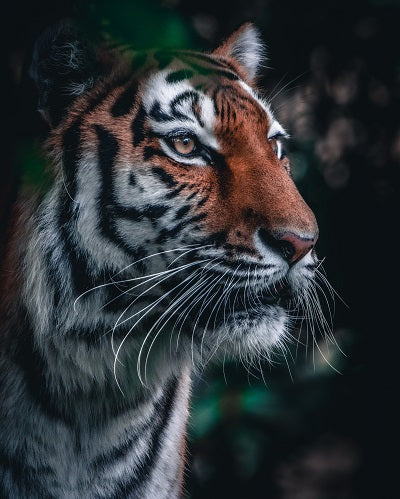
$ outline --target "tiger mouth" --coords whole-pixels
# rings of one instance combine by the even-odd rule
[[[260,314],[265,307],[277,307],[288,308],[290,302],[293,297],[293,291],[287,282],[275,286],[271,289],[267,289],[255,294],[242,289],[242,290],[232,293],[226,300],[218,315],[224,314],[229,315],[243,314],[252,315],[256,312]]]
[[[292,292],[288,290],[284,290],[286,291],[281,293],[282,292],[271,294],[265,293],[258,297],[259,301],[264,305],[276,305],[281,306],[285,308],[286,307],[293,296]]]
[[[256,295],[256,302],[263,306],[280,306],[286,308],[289,302],[293,296],[293,292],[288,283],[285,282],[275,286],[273,289],[268,289]]]

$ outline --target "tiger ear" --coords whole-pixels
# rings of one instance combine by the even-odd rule
[[[63,21],[49,28],[39,37],[34,46],[31,65],[29,70],[29,74],[36,84],[38,91],[38,110],[51,127],[56,127],[61,120],[65,110],[74,99],[93,86],[97,77],[97,66],[95,53],[89,44],[79,32],[77,28],[67,21]]]
[[[249,80],[253,80],[256,76],[262,61],[265,57],[265,47],[261,40],[261,36],[257,28],[251,23],[245,23],[229,36],[214,52],[214,54],[235,59],[244,70],[248,76]]]

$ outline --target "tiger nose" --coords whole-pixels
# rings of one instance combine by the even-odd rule
[[[318,234],[301,234],[291,231],[284,231],[276,233],[269,233],[265,228],[259,228],[259,234],[260,240],[266,245],[273,248],[278,251],[285,260],[292,265],[305,256],[315,245],[318,238]]]

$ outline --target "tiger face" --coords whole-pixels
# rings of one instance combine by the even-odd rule
[[[254,83],[263,52],[258,33],[252,25],[245,24],[212,53],[157,51],[142,53],[108,51],[100,55],[92,53],[80,42],[66,43],[64,34],[57,30],[51,38],[51,49],[44,44],[37,46],[31,71],[42,96],[40,108],[52,128],[47,146],[57,163],[58,202],[62,207],[59,223],[70,252],[79,247],[79,259],[83,253],[87,266],[71,275],[70,295],[80,309],[79,317],[102,310],[103,321],[121,340],[116,348],[118,354],[126,340],[136,337],[140,357],[155,346],[174,355],[190,354],[193,360],[207,360],[217,349],[222,353],[246,355],[267,354],[285,339],[291,307],[313,280],[317,260],[313,249],[319,232],[314,215],[296,189],[282,142],[288,135],[275,118],[267,101],[261,96]],[[63,51],[64,56],[51,59],[55,50]]]

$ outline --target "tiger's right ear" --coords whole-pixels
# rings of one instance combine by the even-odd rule
[[[214,52],[217,55],[234,59],[242,68],[250,81],[254,80],[261,66],[262,61],[265,59],[265,47],[262,41],[261,36],[257,28],[252,24],[248,22],[240,27],[227,38]]]
[[[28,73],[35,82],[39,93],[38,106],[39,111],[52,128],[56,127],[62,119],[65,110],[74,99],[93,86],[98,76],[98,67],[95,52],[91,46],[71,23],[64,21],[49,28],[39,37],[34,46],[31,66]]]

